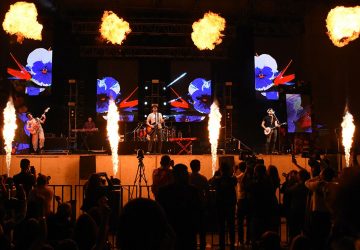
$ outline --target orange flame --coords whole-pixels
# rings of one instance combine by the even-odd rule
[[[116,176],[118,169],[118,148],[120,137],[118,132],[119,130],[119,113],[117,107],[115,103],[111,98],[109,102],[109,107],[107,117],[107,134],[110,145],[112,156],[113,170],[114,176]]]
[[[327,33],[334,45],[338,47],[342,47],[346,45],[350,42],[358,38],[360,31],[360,6],[346,8],[348,7],[339,6],[329,11],[326,21],[326,24],[328,32]]]
[[[354,120],[352,114],[347,111],[346,112],[343,118],[343,122],[341,123],[342,129],[342,142],[344,147],[345,153],[346,166],[349,167],[350,163],[350,152],[353,141],[353,137],[355,130]]]
[[[114,13],[111,11],[104,11],[104,12],[100,29],[101,36],[109,42],[113,44],[117,44],[121,45],[124,40],[125,40],[127,33],[128,35],[131,31],[129,23],[120,18]]]
[[[15,132],[17,127],[16,120],[16,113],[13,102],[12,98],[9,98],[9,101],[8,101],[3,113],[4,117],[4,127],[3,129],[4,147],[6,154],[6,159],[7,173],[9,177],[9,175],[11,161],[12,143],[15,136]]]
[[[218,141],[220,133],[221,123],[221,118],[222,116],[220,112],[218,104],[215,102],[211,105],[210,110],[209,119],[208,123],[209,139],[211,145],[212,165],[212,171],[213,175],[215,173],[217,157],[217,153]]]
[[[23,2],[16,2],[15,4],[11,5],[9,10],[6,14],[2,25],[4,30],[11,35],[17,35],[17,42],[21,44],[25,37],[26,38],[36,40],[42,40],[41,31],[42,33],[43,26],[37,22],[37,18],[38,14],[35,4],[31,3]]]
[[[209,12],[205,14],[203,18],[193,23],[192,27],[193,31],[191,37],[195,45],[198,49],[203,50],[207,49],[212,50],[214,49],[216,45],[220,44],[222,42],[222,38],[224,35],[220,32],[224,31],[226,22],[225,19],[218,15],[209,11]]]

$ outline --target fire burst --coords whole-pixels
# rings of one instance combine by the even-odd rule
[[[15,132],[17,127],[16,120],[16,114],[12,98],[10,98],[5,108],[3,113],[4,117],[4,127],[3,129],[4,147],[6,154],[6,159],[7,173],[9,177],[11,159],[12,145],[13,140],[15,136]]]
[[[353,141],[353,137],[355,130],[354,120],[352,114],[347,111],[347,107],[346,109],[346,112],[343,118],[343,122],[341,123],[342,129],[342,142],[345,150],[345,154],[346,166],[349,167],[350,163],[350,152]]]
[[[329,11],[326,21],[326,24],[328,32],[328,35],[332,41],[334,45],[338,47],[342,47],[346,45],[350,42],[358,38],[360,31],[360,6],[346,8],[348,7],[339,6]]]
[[[208,125],[209,135],[209,140],[211,145],[212,165],[212,171],[213,175],[215,173],[217,157],[217,153],[218,141],[220,133],[221,123],[221,117],[222,117],[220,112],[219,107],[215,101],[211,106],[210,109]]]
[[[117,109],[117,107],[115,103],[111,98],[109,102],[109,107],[107,117],[107,131],[108,139],[110,144],[112,155],[113,170],[114,176],[116,176],[118,169],[118,146],[120,138],[118,131],[119,131],[119,113]]]
[[[104,12],[100,29],[101,36],[109,42],[113,44],[117,44],[121,45],[124,40],[125,40],[127,33],[128,35],[131,31],[129,23],[120,18],[114,13],[111,11],[104,11]]]
[[[214,49],[216,45],[220,44],[222,41],[222,37],[225,36],[221,33],[225,28],[225,19],[217,14],[211,12],[207,12],[203,18],[193,23],[192,27],[193,31],[191,37],[194,43],[198,48],[198,49],[203,50],[207,49],[212,50]]]
[[[41,31],[42,33],[43,26],[37,22],[37,18],[38,14],[35,4],[31,3],[23,2],[16,2],[15,4],[11,5],[9,10],[6,14],[2,25],[4,30],[11,35],[17,35],[17,42],[21,43],[25,38],[37,40],[42,40]]]

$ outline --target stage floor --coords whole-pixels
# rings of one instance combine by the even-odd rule
[[[74,155],[13,155],[11,161],[10,172],[10,176],[12,176],[20,171],[20,159],[27,158],[31,161],[31,165],[35,167],[36,171],[45,175],[51,176],[51,184],[58,185],[78,185],[83,183],[92,172],[106,172],[109,176],[113,176],[120,179],[122,185],[129,185],[134,184],[139,162],[135,155],[119,155],[119,162],[117,174],[114,176],[111,155],[88,154]],[[208,179],[212,177],[212,170],[211,155],[170,155],[176,164],[181,163],[185,164],[189,167],[191,160],[196,159],[200,160],[201,164],[201,174],[205,175]],[[287,173],[291,170],[297,168],[292,164],[291,155],[258,155],[257,157],[263,159],[266,166],[271,164],[278,167],[279,174],[283,181],[282,173]],[[145,168],[145,175],[149,184],[152,184],[152,171],[160,166],[161,155],[145,155],[143,161]],[[221,161],[225,160],[238,164],[240,160],[238,155],[218,155],[217,168]],[[5,155],[0,155],[0,161],[1,165],[0,170],[1,174],[7,173],[6,164],[6,159]],[[308,169],[307,159],[298,156],[298,163]],[[85,165],[80,163],[85,161]]]

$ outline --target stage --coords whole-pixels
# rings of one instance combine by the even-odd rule
[[[112,164],[111,155],[90,154],[72,155],[57,155],[12,155],[10,170],[10,176],[12,176],[20,171],[20,159],[27,158],[31,161],[31,165],[35,167],[36,171],[45,175],[51,176],[50,184],[57,185],[76,185],[83,184],[90,174],[96,172],[106,172],[109,176],[113,176],[120,179],[122,185],[130,185],[134,184],[139,162],[135,155],[119,155],[119,165],[117,175],[114,176]],[[196,159],[200,160],[201,164],[201,174],[205,175],[208,179],[212,177],[211,159],[211,155],[170,155],[175,163],[184,163],[189,167],[191,160]],[[258,155],[257,157],[264,160],[266,166],[271,164],[278,167],[280,178],[282,173],[287,173],[291,170],[296,168],[291,161],[291,155]],[[145,155],[143,161],[145,168],[145,175],[149,184],[152,184],[152,171],[160,166],[161,155]],[[238,155],[218,155],[217,167],[222,160],[233,162],[237,165],[240,161]],[[1,166],[0,170],[2,175],[6,173],[6,156],[1,154],[0,158]],[[302,166],[309,170],[307,163],[307,158],[303,158],[297,156],[298,163]]]

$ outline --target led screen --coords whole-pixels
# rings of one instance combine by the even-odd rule
[[[284,85],[292,85],[295,83],[291,82],[295,79],[295,74],[290,74],[288,68],[292,65],[292,60],[289,60],[288,64],[283,65],[279,65],[276,59],[272,55],[266,54],[262,54],[254,56],[254,63],[255,67],[254,71],[255,75],[255,89],[259,95],[268,100],[278,100],[279,98],[278,87]]]
[[[96,103],[96,112],[104,117],[105,117],[108,110],[109,100],[110,98],[114,99],[120,114],[119,120],[123,122],[137,122],[138,116],[138,63],[136,60],[128,59],[99,59],[97,67],[97,75],[96,94],[97,98]]]
[[[310,97],[306,95],[294,94],[286,94],[287,119],[288,131],[289,133],[302,132],[311,133],[312,131],[311,112]]]
[[[120,113],[119,121],[127,122],[135,122],[135,114],[137,114],[138,107],[138,103],[137,94],[138,87],[134,87],[129,91],[121,91],[121,83],[113,77],[104,77],[97,80],[97,91],[96,112],[104,115],[107,113],[109,105],[109,100],[112,99],[114,100],[117,106]]]
[[[16,92],[23,93],[29,96],[36,96],[49,94],[52,83],[52,50],[43,48],[36,48],[34,49],[26,50],[26,52],[22,51],[22,53],[18,52],[18,50],[11,52],[10,57],[10,64],[7,69],[8,74]]]
[[[171,107],[171,114],[175,119],[176,122],[200,122],[204,120],[206,116],[210,112],[211,100],[212,100],[211,95],[211,81],[201,77],[195,78],[189,77],[186,72],[184,72],[167,86],[170,90],[170,98],[169,103]]]

